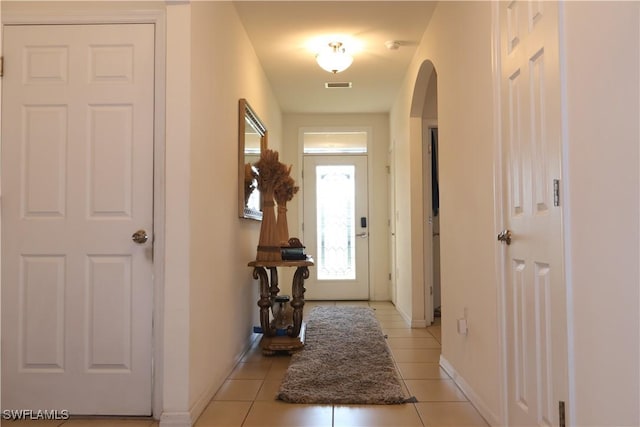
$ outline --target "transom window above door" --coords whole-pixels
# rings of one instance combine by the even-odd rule
[[[304,154],[362,154],[367,153],[368,131],[355,131],[304,131],[302,137]]]

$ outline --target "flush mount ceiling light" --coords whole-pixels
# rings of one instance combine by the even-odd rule
[[[334,74],[345,70],[353,63],[353,57],[347,53],[341,42],[330,42],[327,47],[316,55],[316,60],[319,66],[325,70]]]

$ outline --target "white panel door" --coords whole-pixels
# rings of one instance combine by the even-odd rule
[[[314,257],[315,265],[310,271],[310,276],[305,282],[305,298],[317,300],[368,300],[369,296],[368,224],[367,167],[367,156],[324,156],[306,155],[304,160],[303,198],[304,208],[304,241],[306,252]]]
[[[152,285],[154,66],[154,26],[137,25],[48,25],[4,27],[5,74],[3,78],[2,171],[2,408],[23,409],[66,409],[72,414],[151,415],[152,378],[151,338],[153,289]],[[146,230],[150,240],[141,244],[132,242],[132,234],[140,229]]]
[[[563,269],[561,208],[554,204],[554,181],[561,177],[561,128],[558,20],[557,2],[527,1],[514,1],[500,4],[502,80],[501,99],[505,195],[506,207],[505,214],[506,226],[512,233],[512,243],[505,247],[508,366],[508,426],[546,426],[559,425],[558,404],[567,397],[566,299]]]

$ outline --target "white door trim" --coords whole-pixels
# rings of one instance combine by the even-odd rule
[[[77,7],[72,3],[68,10],[38,8],[36,13],[27,3],[23,8],[8,8],[3,11],[2,26],[8,25],[47,24],[100,24],[151,23],[155,28],[154,148],[154,212],[153,216],[154,226],[154,260],[163,260],[165,247],[164,239],[165,221],[165,213],[164,208],[165,188],[155,184],[164,182],[165,170],[164,166],[165,152],[165,115],[166,35],[165,10],[160,8],[147,10],[131,9],[127,10],[125,6],[112,6],[101,9],[83,9],[81,4]],[[153,282],[154,290],[152,343],[153,370],[152,377],[153,384],[152,395],[152,415],[158,420],[162,412],[163,378],[163,306],[164,284],[164,266],[162,262],[153,262]]]
[[[374,178],[373,173],[374,156],[373,151],[373,130],[372,126],[361,126],[356,125],[352,126],[304,126],[298,128],[298,151],[297,155],[298,159],[299,170],[302,171],[304,163],[304,132],[332,132],[355,131],[367,132],[367,153],[361,154],[368,158],[367,165],[367,174],[368,186],[367,190],[368,202],[367,207],[369,228],[377,215],[372,208],[372,201],[374,196],[372,183]],[[369,267],[368,271],[369,277],[369,291],[368,300],[375,300],[376,296],[374,287],[371,283],[372,277],[374,277],[373,264],[371,254],[373,253],[369,245]],[[298,197],[298,235],[303,236],[304,207],[303,197]],[[300,183],[304,179],[299,171],[299,176],[298,177]],[[344,154],[345,157],[350,154]]]
[[[494,119],[493,127],[494,139],[493,151],[494,161],[494,236],[500,232],[504,223],[504,217],[503,178],[502,174],[503,168],[501,126],[501,66],[500,43],[500,8],[498,2],[492,2],[492,30],[491,34],[493,101]],[[498,281],[497,304],[498,364],[501,368],[498,372],[499,402],[499,425],[506,425],[508,419],[507,406],[507,340],[506,317],[506,284],[505,269],[506,249],[504,245],[495,244],[495,262],[496,276]]]
[[[389,257],[390,263],[390,273],[389,277],[390,281],[389,285],[391,302],[396,306],[398,301],[397,294],[397,283],[396,279],[397,259],[396,254],[397,250],[396,245],[396,182],[395,178],[396,168],[396,156],[395,139],[391,139],[388,151],[389,158],[388,159],[389,166],[388,173],[389,208],[388,219],[388,228],[390,251]]]
[[[432,167],[431,158],[433,154],[430,149],[431,142],[431,130],[438,127],[437,120],[429,119],[422,119],[422,170],[423,188],[422,192],[423,204],[423,273],[424,299],[424,320],[427,326],[432,325],[434,321],[434,297],[433,293],[434,279],[434,260],[433,229],[432,190]],[[431,222],[427,219],[431,217]]]

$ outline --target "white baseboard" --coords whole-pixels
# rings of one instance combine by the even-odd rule
[[[159,427],[191,427],[193,423],[190,412],[163,412],[160,419]]]
[[[425,328],[430,325],[428,325],[426,320],[418,320],[410,319],[412,318],[408,315],[406,313],[396,306],[396,309],[406,323],[412,328]]]
[[[219,388],[220,384],[214,384],[210,389],[203,393],[192,407],[189,412],[165,412],[161,415],[159,427],[192,427],[208,405]],[[250,337],[245,346],[244,350],[238,355],[229,372],[240,362],[243,356],[250,348],[257,338],[257,334],[250,335]]]
[[[411,325],[411,318],[406,313],[396,306],[396,309],[403,319],[408,325]]]
[[[425,328],[428,326],[429,326],[426,321],[427,320],[413,320],[410,322],[411,328]]]
[[[440,359],[440,365],[447,373],[467,397],[472,404],[478,411],[480,414],[490,426],[500,426],[499,417],[492,411],[489,408],[473,389],[446,359],[441,354]]]
[[[217,391],[220,385],[219,384],[215,384],[208,390],[200,396],[200,397],[196,402],[191,408],[190,413],[190,418],[194,424],[208,405]]]

